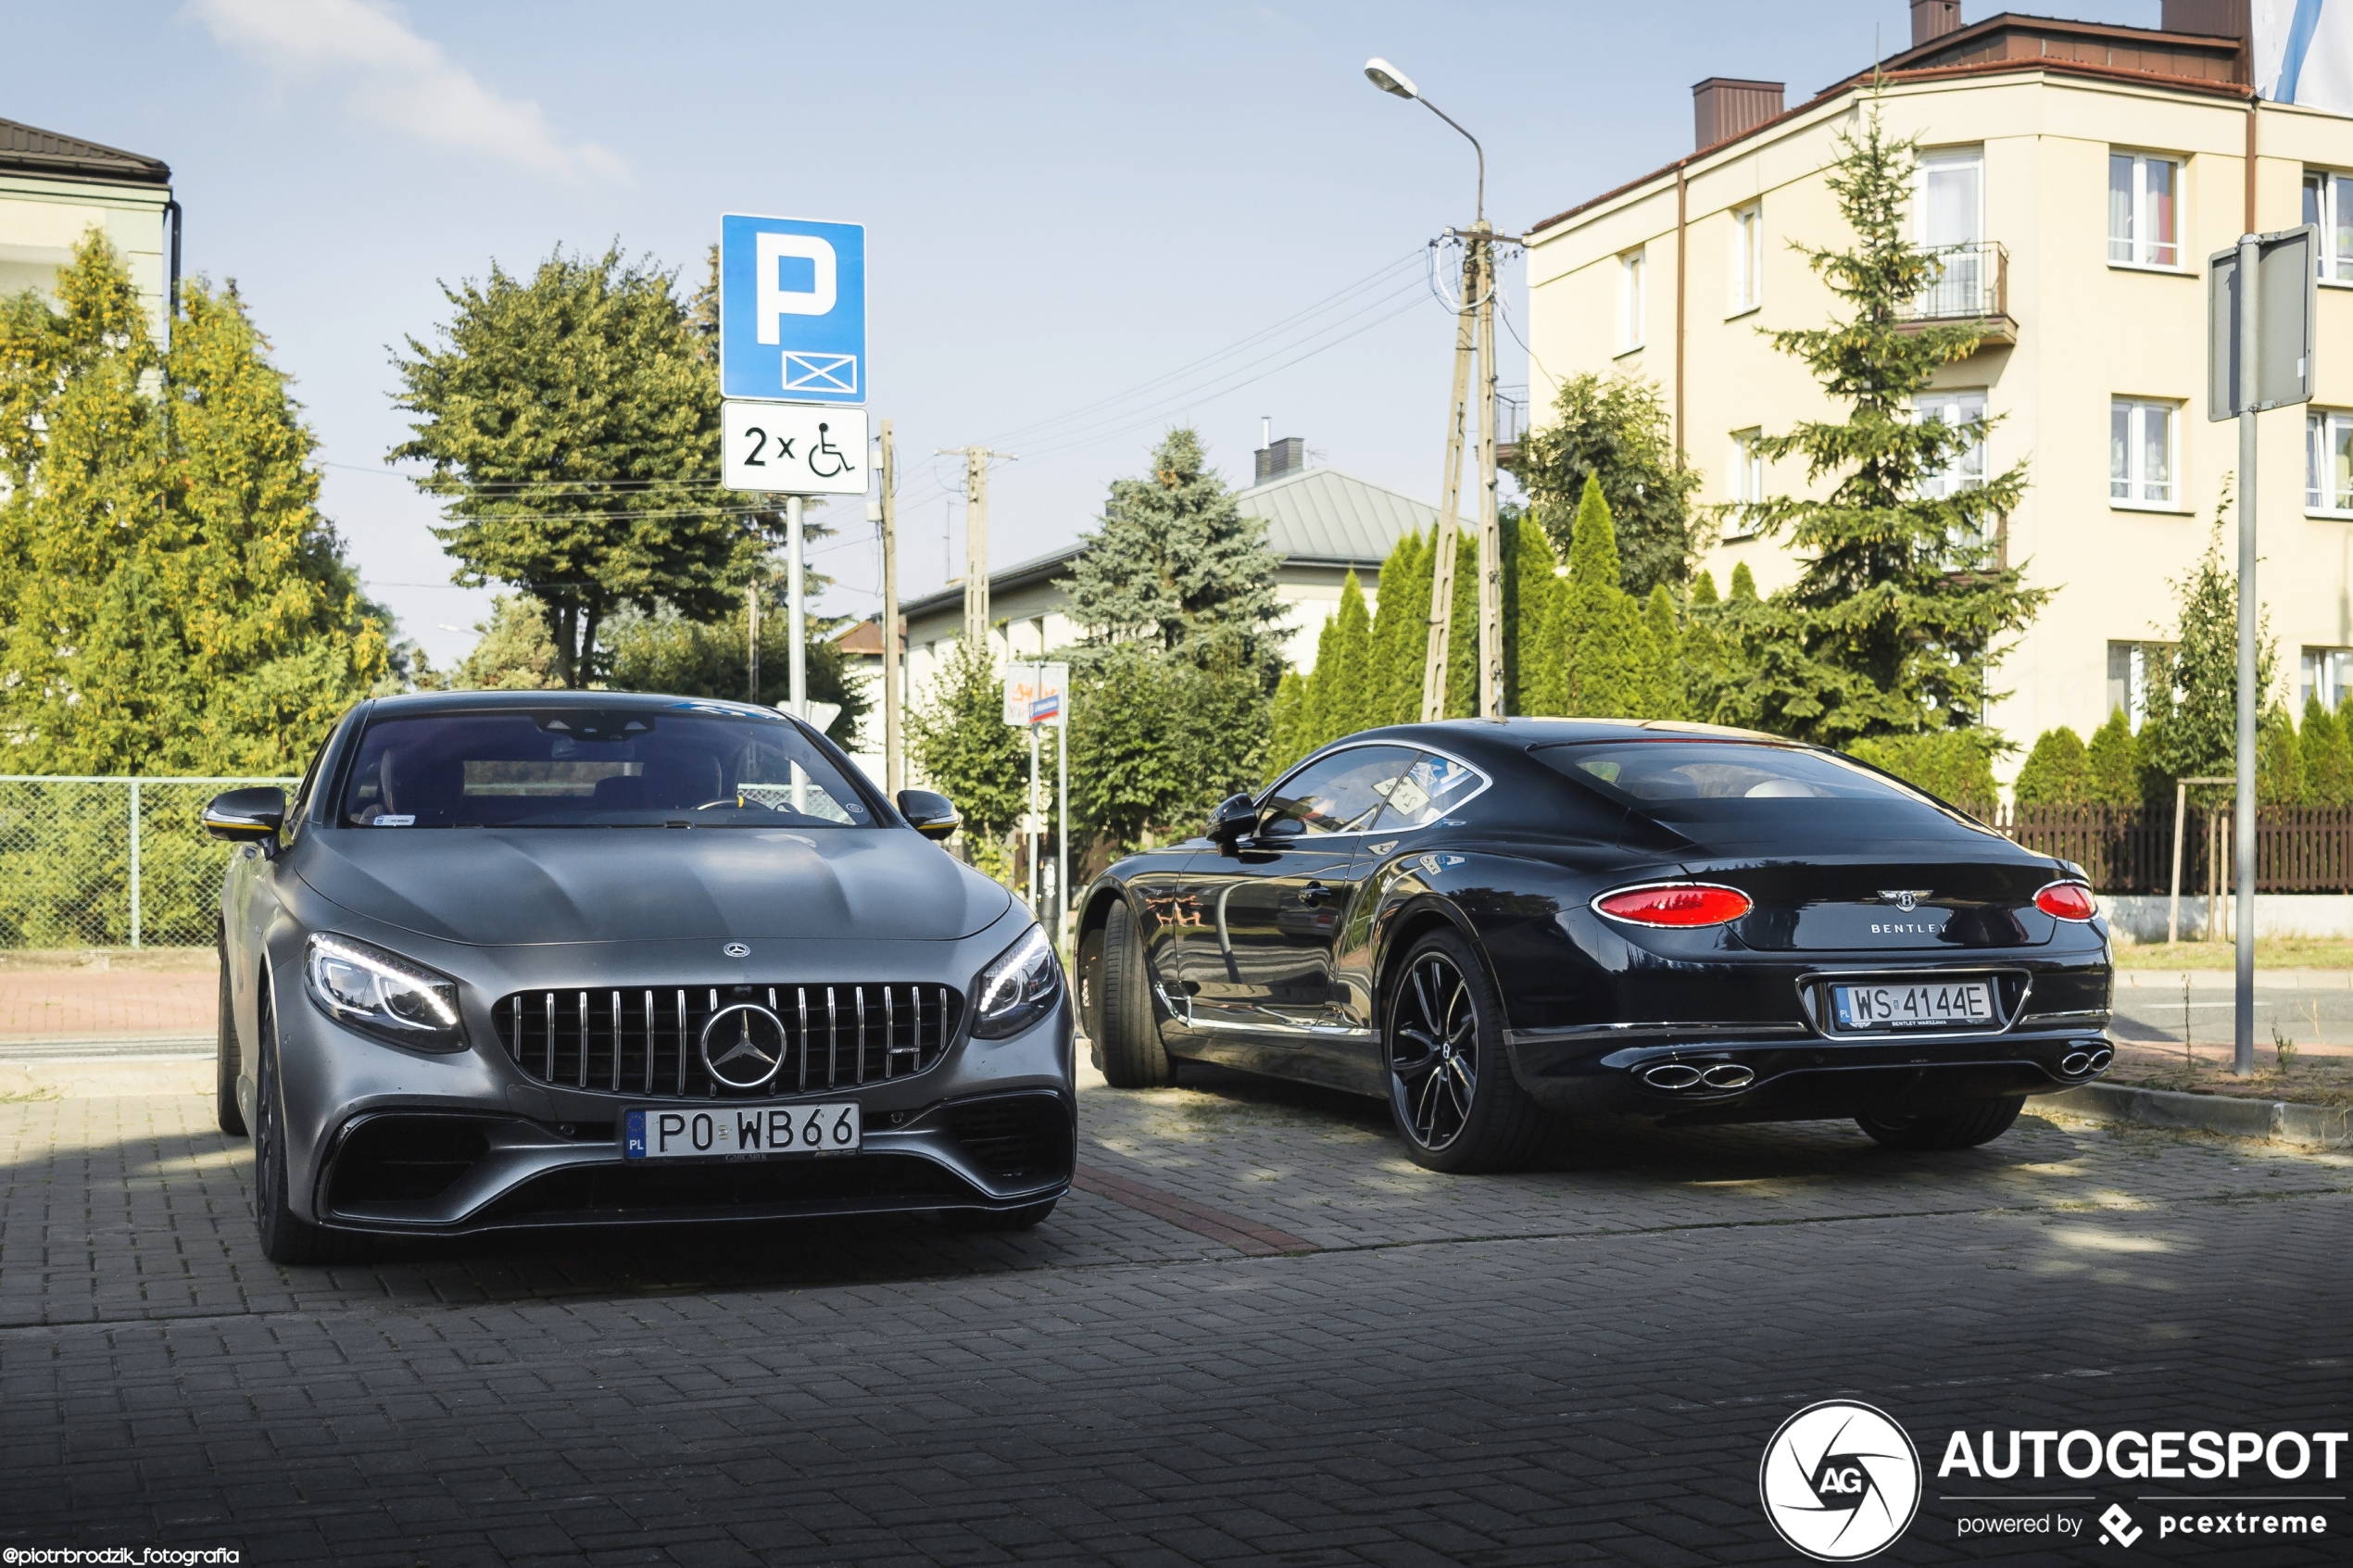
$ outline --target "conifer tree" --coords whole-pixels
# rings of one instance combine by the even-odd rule
[[[1655,703],[1656,657],[1639,606],[1618,584],[1618,566],[1609,508],[1596,479],[1589,475],[1576,517],[1556,646],[1562,682],[1560,713],[1581,717],[1642,717]]]
[[[190,281],[169,353],[158,348],[120,256],[94,229],[57,278],[57,308],[28,291],[0,307],[0,725],[10,771],[238,773],[298,771],[339,712],[389,672],[384,628],[363,597],[333,529],[317,510],[318,479],[308,464],[316,444],[235,291]]]
[[[2021,767],[2012,789],[2018,805],[2071,806],[2085,803],[2091,797],[2092,784],[2088,754],[2082,741],[2070,727],[2061,726],[2040,735]]]
[[[2293,806],[2306,803],[2300,751],[2293,720],[2284,706],[2273,705],[2265,709],[2259,718],[2257,758],[2257,790],[2259,806]]]
[[[1307,679],[1306,707],[1313,749],[1365,727],[1374,671],[1371,666],[1372,622],[1359,582],[1353,570],[1345,575],[1339,607],[1319,635],[1316,667]]]
[[[1548,691],[1555,684],[1556,662],[1547,656],[1556,642],[1566,588],[1555,570],[1559,563],[1549,539],[1530,513],[1516,517],[1505,534],[1508,564],[1505,573],[1504,641],[1506,658],[1505,712],[1514,715],[1542,715],[1553,711],[1543,704]]]
[[[2123,709],[2117,708],[2095,734],[2086,748],[2086,798],[2093,803],[2120,807],[2138,805],[2147,797],[2140,743]]]
[[[1795,651],[1760,683],[1763,724],[1781,734],[1837,744],[1857,737],[1982,724],[1989,697],[1988,672],[2003,639],[2023,628],[2048,596],[1996,557],[1999,522],[2018,505],[2027,479],[2023,463],[1940,498],[1925,493],[1922,483],[1985,438],[1987,420],[1953,424],[1913,418],[1913,401],[1942,366],[1969,357],[1982,338],[1974,325],[1922,326],[1906,320],[1910,304],[1936,278],[1941,260],[1911,240],[1915,141],[1890,138],[1874,109],[1856,131],[1843,132],[1829,185],[1855,235],[1851,249],[1804,248],[1810,265],[1848,308],[1846,319],[1822,328],[1771,332],[1776,347],[1805,361],[1831,398],[1848,408],[1843,421],[1805,421],[1759,444],[1766,458],[1805,459],[1809,481],[1833,480],[1827,498],[1773,497],[1747,508],[1763,533],[1786,536],[1803,564],[1797,583],[1770,602],[1786,619],[1780,634]]]
[[[2298,737],[2305,801],[2309,805],[2334,807],[2353,806],[2353,746],[2349,746],[2347,731],[2338,715],[2321,703],[2317,693],[2308,696]]]
[[[1071,617],[1095,644],[1142,639],[1166,653],[1200,659],[1204,646],[1226,638],[1270,693],[1280,669],[1273,633],[1283,613],[1276,596],[1277,558],[1268,545],[1265,521],[1243,515],[1223,479],[1209,468],[1197,433],[1182,428],[1170,431],[1151,454],[1148,477],[1114,481],[1099,531],[1082,536],[1084,549],[1061,584],[1069,595]]]
[[[1277,773],[1314,750],[1306,711],[1306,683],[1296,670],[1287,670],[1280,678],[1271,704],[1268,747],[1268,768]]]
[[[1664,583],[1654,584],[1644,609],[1644,623],[1650,636],[1654,669],[1647,717],[1680,720],[1689,717],[1682,669],[1683,639],[1675,607]]]
[[[1402,536],[1381,567],[1378,605],[1373,632],[1373,673],[1366,684],[1378,699],[1366,721],[1382,724],[1411,722],[1419,719],[1423,667],[1426,659],[1433,536],[1415,531]]]

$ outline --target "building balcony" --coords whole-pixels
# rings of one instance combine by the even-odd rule
[[[2017,324],[2007,309],[2007,258],[2006,249],[1996,242],[1983,241],[1933,247],[1930,250],[1937,267],[1933,279],[1902,313],[1901,325],[1908,330],[1944,325],[1976,325],[1983,334],[1983,345],[2010,345],[2017,342]]]

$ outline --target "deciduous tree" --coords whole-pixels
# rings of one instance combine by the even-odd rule
[[[1620,562],[1620,586],[1641,598],[1663,583],[1678,593],[1690,579],[1704,531],[1690,504],[1700,477],[1673,448],[1667,413],[1655,382],[1615,374],[1579,373],[1562,383],[1554,398],[1551,420],[1521,439],[1515,472],[1530,497],[1532,509],[1563,558],[1572,548],[1574,521],[1588,478],[1597,483],[1612,511]]]

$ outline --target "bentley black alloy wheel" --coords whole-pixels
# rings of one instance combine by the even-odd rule
[[[1131,912],[1123,901],[1113,905],[1102,931],[1099,995],[1089,1026],[1099,1018],[1101,1031],[1098,1043],[1105,1080],[1115,1088],[1165,1087],[1175,1080],[1174,1065],[1162,1042],[1151,994],[1143,938]]]
[[[1462,937],[1442,930],[1423,937],[1412,949],[1392,987],[1385,1035],[1393,1119],[1415,1161],[1433,1170],[1462,1173],[1512,1168],[1527,1161],[1543,1127],[1541,1110],[1514,1080],[1502,1040],[1500,1008],[1480,965]]]

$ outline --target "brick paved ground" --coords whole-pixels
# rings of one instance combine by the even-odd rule
[[[252,1246],[246,1150],[212,1134],[185,1065],[121,1063],[48,1080],[62,1095],[0,1105],[0,1543],[239,1545],[247,1562],[1485,1563],[1793,1562],[1759,1517],[1755,1474],[1764,1440],[1796,1408],[1843,1392],[1888,1409],[1935,1460],[1952,1428],[2347,1427],[2353,1398],[2345,1252],[2353,1220],[2353,1159],[2032,1120],[1986,1151],[1891,1157],[1840,1125],[1715,1132],[1583,1131],[1525,1176],[1447,1181],[1400,1159],[1373,1106],[1226,1078],[1142,1096],[1088,1089],[1083,1157],[1095,1179],[1034,1236],[970,1239],[918,1223],[415,1249],[322,1271],[272,1268]],[[1961,1513],[1932,1481],[1921,1518],[1887,1561],[1939,1562],[2034,1549],[1953,1538]],[[2338,1533],[2307,1550],[2198,1552],[2211,1562],[2344,1562],[2353,1509],[2321,1504]],[[2090,1512],[2135,1489],[2110,1482]]]

